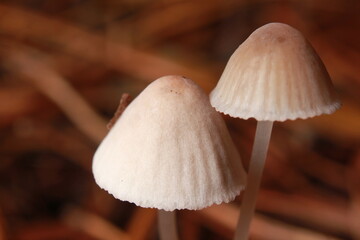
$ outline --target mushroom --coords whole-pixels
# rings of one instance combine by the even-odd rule
[[[244,187],[246,177],[240,158],[221,116],[211,105],[208,97],[199,86],[189,79],[178,76],[166,76],[158,79],[150,84],[138,97],[133,100],[113,126],[96,151],[93,161],[93,173],[97,184],[117,198],[121,200],[132,202],[139,206],[159,209],[160,236],[164,239],[176,239],[174,214],[166,212],[178,209],[200,209],[215,204],[232,201]]]
[[[241,208],[241,214],[234,239],[247,239],[250,222],[254,212],[256,198],[261,179],[272,129],[273,121],[284,121],[289,119],[293,120],[299,118],[303,119],[323,114],[329,114],[341,107],[328,73],[321,60],[310,44],[299,31],[286,24],[278,23],[270,23],[259,28],[250,35],[238,48],[230,58],[222,75],[217,85],[210,95],[211,104],[220,112],[231,116],[245,119],[254,118],[258,121],[249,169],[246,188]]]

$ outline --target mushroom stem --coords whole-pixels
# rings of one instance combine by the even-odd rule
[[[170,211],[158,210],[158,227],[160,238],[162,240],[178,240],[178,236],[176,222],[176,216],[175,211]]]
[[[256,202],[257,195],[261,181],[263,171],[264,167],[269,144],[273,123],[272,121],[258,121],[256,130],[255,137],[249,168],[247,180],[247,185],[241,205],[240,214],[235,235],[235,240],[247,240],[248,238],[250,225],[252,217],[254,213]]]

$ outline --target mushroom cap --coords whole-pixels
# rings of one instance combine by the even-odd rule
[[[94,156],[93,163],[93,172],[97,184],[120,200],[126,200],[142,207],[148,207],[162,209],[170,211],[176,209],[200,209],[216,203],[228,202],[234,199],[244,187],[245,175],[240,158],[221,116],[211,105],[208,97],[199,86],[189,79],[177,76],[165,76],[153,82],[128,106],[99,146]]]
[[[341,107],[328,73],[321,60],[310,44],[299,31],[288,25],[280,23],[270,23],[257,29],[243,42],[233,54],[228,62],[222,75],[216,87],[210,94],[211,104],[219,111],[234,117],[247,119],[252,117],[260,121],[281,121],[299,118],[307,118],[323,114],[329,114]]]

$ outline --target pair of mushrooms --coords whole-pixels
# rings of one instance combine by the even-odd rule
[[[329,76],[319,57],[300,32],[285,24],[277,23],[270,23],[256,30],[235,52],[231,57],[216,87],[210,94],[210,100],[200,87],[189,79],[178,76],[168,76],[160,78],[149,85],[125,110],[101,144],[95,154],[93,164],[93,171],[97,184],[119,199],[128,201],[140,206],[162,209],[159,213],[160,234],[163,239],[176,239],[174,215],[168,212],[177,209],[200,209],[215,204],[232,201],[247,184],[241,208],[241,214],[234,239],[247,240],[250,222],[254,209],[272,129],[273,121],[284,121],[289,119],[306,118],[334,112],[340,105]],[[239,156],[221,116],[217,111],[236,117],[247,119],[253,116],[258,122],[247,179]]]

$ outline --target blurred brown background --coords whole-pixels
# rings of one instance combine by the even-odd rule
[[[323,116],[312,119],[275,123],[268,159],[251,231],[252,239],[266,240],[315,239],[360,239],[360,19],[360,0],[302,0],[282,1],[260,0],[168,0],[53,0],[0,0],[0,239],[16,240],[75,239],[134,240],[157,239],[156,210],[138,208],[131,204],[114,199],[95,185],[91,171],[92,154],[107,131],[105,126],[115,111],[122,93],[126,92],[135,97],[147,84],[161,76],[169,74],[184,75],[194,80],[208,92],[214,87],[229,57],[253,30],[267,23],[277,21],[289,24],[303,32],[323,59],[343,102],[343,108],[331,116]],[[182,239],[232,239],[241,200],[240,196],[234,203],[212,207],[201,211],[182,211],[178,212],[179,226]],[[247,167],[256,122],[224,117]]]

